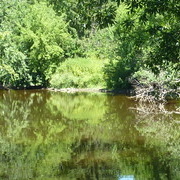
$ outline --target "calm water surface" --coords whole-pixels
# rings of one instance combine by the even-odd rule
[[[140,113],[148,110],[149,106],[142,106],[124,96],[116,95],[92,93],[83,93],[71,94],[38,90],[34,91],[0,91],[0,179],[16,180],[24,180],[28,179],[39,180],[162,180],[180,180],[180,115],[176,114],[168,114]],[[166,110],[172,110],[180,105],[178,102],[167,105]],[[142,111],[133,110],[135,107]]]

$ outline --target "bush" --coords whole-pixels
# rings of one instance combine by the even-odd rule
[[[13,2],[13,0],[6,1],[2,1],[0,4],[2,7],[7,6],[10,2],[9,8],[2,9],[7,12],[3,16],[1,20],[0,45],[0,77],[4,85],[9,86],[19,86],[23,87],[28,86],[42,85],[45,86],[47,85],[50,72],[49,69],[58,64],[66,57],[70,57],[74,55],[75,50],[76,46],[75,41],[68,32],[67,24],[64,20],[64,16],[57,16],[55,12],[52,7],[43,2],[39,3],[29,4],[28,1],[17,1],[17,3]]]
[[[180,88],[179,90],[180,84],[180,74],[178,70],[174,69],[172,64],[165,68],[167,70],[161,70],[158,75],[154,74],[151,70],[143,69],[141,69],[135,73],[134,72],[133,78],[135,78],[136,82],[134,85],[136,93],[136,96],[143,100],[154,101],[163,101],[163,102],[169,99],[173,99],[178,98],[180,97]]]
[[[56,88],[67,88],[71,87],[78,88],[88,88],[97,87],[101,88],[104,87],[105,83],[103,79],[103,71],[104,61],[101,60],[96,58],[70,58],[60,64],[56,71],[52,76],[50,80],[50,86]]]
[[[178,70],[174,69],[172,63],[171,65],[170,65],[163,70],[160,71],[159,74],[155,74],[150,70],[141,68],[140,70],[134,73],[133,78],[134,78],[138,79],[141,83],[146,84],[154,83],[158,84],[162,83],[163,84],[165,88],[170,89],[175,89],[179,88],[180,84],[180,74]]]
[[[131,86],[128,79],[131,77],[134,72],[136,68],[136,66],[134,66],[133,62],[121,59],[117,59],[119,60],[114,60],[109,62],[104,68],[105,79],[107,87],[111,89],[127,89],[131,88]]]

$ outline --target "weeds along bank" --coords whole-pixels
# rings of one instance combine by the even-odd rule
[[[50,80],[50,83],[51,87],[56,88],[67,88],[71,87],[76,88],[101,88],[105,87],[105,81],[103,75],[103,67],[105,63],[105,60],[103,60],[91,57],[92,58],[74,58],[68,59],[60,64],[60,65],[56,70],[56,71],[52,76]]]
[[[179,91],[180,49],[179,45],[180,33],[179,34],[180,25],[178,9],[180,2],[176,0],[172,1],[168,0],[165,4],[151,0],[147,2],[143,1],[125,1],[123,2],[114,0],[108,1],[90,1],[61,0],[57,1],[49,0],[42,0],[38,1],[32,0],[15,0],[1,0],[0,5],[2,10],[0,16],[0,85],[11,88],[37,86],[61,88],[67,88],[71,87],[80,88],[91,88],[93,87],[113,89],[128,89],[134,87],[134,81],[138,82],[136,90],[139,95],[141,90],[148,85],[149,89],[145,94],[149,96],[152,95],[156,98],[164,93],[168,96],[176,97],[175,94]]]

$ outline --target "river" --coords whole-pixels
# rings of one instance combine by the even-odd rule
[[[162,180],[180,180],[180,115],[172,113],[157,113],[151,109],[150,105],[145,106],[123,95],[118,95],[99,93],[72,93],[52,92],[44,90],[30,90],[6,91],[0,90],[0,179],[5,180],[24,180],[28,179],[39,180]],[[165,106],[165,110],[169,112],[179,107],[180,102],[172,102]]]

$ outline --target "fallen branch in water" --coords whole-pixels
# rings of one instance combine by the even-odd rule
[[[153,115],[158,114],[170,114],[168,115],[173,114],[175,114],[180,115],[180,111],[176,111],[178,110],[174,111],[168,111],[164,109],[162,110],[163,109],[159,110],[158,111],[157,107],[156,105],[153,109],[152,107],[150,111],[148,107],[147,109],[147,106],[144,106],[142,109],[142,105],[141,107],[135,107],[137,108],[131,107],[129,109],[138,111],[139,113],[148,114],[148,115],[153,114]]]

